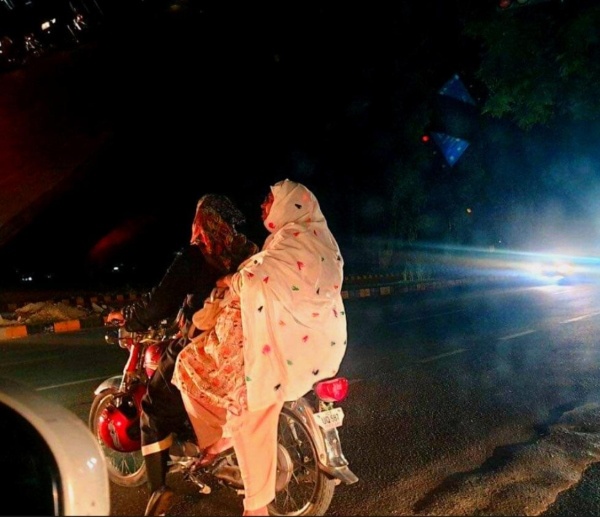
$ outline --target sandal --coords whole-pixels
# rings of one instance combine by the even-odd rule
[[[228,448],[219,452],[212,452],[202,451],[196,464],[199,467],[204,468],[209,467],[217,463],[219,459],[223,458],[229,454],[232,447]]]

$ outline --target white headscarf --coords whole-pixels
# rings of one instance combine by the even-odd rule
[[[240,296],[244,334],[244,358],[249,410],[257,410],[265,407],[277,400],[294,400],[308,392],[316,381],[333,376],[337,373],[346,350],[347,334],[345,309],[341,295],[343,276],[343,260],[337,243],[330,231],[315,195],[302,184],[286,179],[270,187],[275,199],[264,223],[270,233],[261,251],[242,264],[232,280],[232,289]]]

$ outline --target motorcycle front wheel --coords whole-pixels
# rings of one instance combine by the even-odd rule
[[[140,450],[132,452],[119,452],[107,446],[100,437],[98,433],[98,420],[104,409],[113,402],[118,391],[114,388],[109,388],[96,395],[92,404],[89,415],[88,425],[93,434],[96,438],[103,452],[106,462],[109,478],[113,482],[118,485],[126,487],[134,487],[139,486],[145,483],[147,478],[146,472],[146,468],[143,456]]]
[[[275,516],[324,516],[333,498],[335,487],[335,481],[326,475],[319,467],[317,448],[312,435],[307,426],[291,411],[284,406],[279,418],[278,431],[278,443],[276,485],[276,495],[272,503],[268,505],[269,514]]]

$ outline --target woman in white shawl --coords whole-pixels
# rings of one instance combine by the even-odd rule
[[[289,180],[284,180],[271,187],[272,203],[267,213],[263,213],[264,225],[270,233],[261,251],[246,261],[231,277],[230,284],[232,291],[239,295],[241,302],[243,332],[245,337],[244,353],[248,406],[250,412],[263,409],[278,401],[294,400],[308,392],[316,381],[333,376],[337,373],[345,351],[347,335],[345,313],[341,292],[343,277],[343,260],[337,243],[330,231],[315,195],[303,185]]]
[[[227,424],[239,462],[245,489],[244,515],[268,515],[267,506],[275,497],[275,484],[278,417],[284,402],[294,400],[308,392],[317,381],[336,375],[346,350],[347,334],[346,317],[341,292],[343,277],[343,261],[338,245],[329,228],[315,195],[302,184],[287,179],[274,184],[262,205],[264,225],[270,233],[261,251],[242,263],[237,272],[221,279],[217,284],[229,286],[231,294],[239,298],[243,336],[243,372],[246,390],[236,392],[236,400],[229,402],[230,407],[241,407],[242,411],[228,412]],[[193,422],[195,412],[192,408],[190,414]],[[188,400],[188,408],[195,403]]]

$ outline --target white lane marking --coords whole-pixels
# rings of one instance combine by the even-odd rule
[[[513,339],[536,332],[536,330],[528,330],[514,334],[498,338],[498,340],[503,341]]]
[[[36,391],[42,391],[46,390],[62,388],[68,386],[79,384],[100,380],[104,380],[112,376],[103,376],[101,377],[89,378],[87,379],[60,384],[36,388]]]
[[[99,380],[103,380],[110,377],[102,376],[104,377],[98,377],[51,386],[36,388],[36,391],[42,391],[52,389],[56,389],[68,386]],[[467,349],[458,349],[453,351],[427,358],[417,361],[421,364],[434,361],[438,359],[465,352]],[[500,341],[509,340],[536,332],[536,330],[527,330],[522,332],[498,338]],[[574,322],[595,316],[600,315],[600,311],[598,311],[593,313],[563,321],[562,323]],[[437,313],[433,315],[410,319],[405,321],[413,321],[428,318],[434,316],[463,312],[466,309],[460,309],[462,310],[450,311],[442,313]],[[359,378],[349,380],[350,385],[364,380]],[[396,324],[401,322],[395,322],[391,324]]]
[[[444,312],[437,313],[408,319],[404,319],[401,321],[391,322],[390,325],[394,325],[401,324],[407,322],[415,321],[432,318],[449,314],[464,312],[467,310],[465,309],[459,309],[461,310],[456,310]]]
[[[600,311],[596,311],[598,312],[595,312],[577,317],[576,317],[562,321],[561,324],[574,322],[600,315]]]
[[[446,357],[465,352],[467,350],[463,348],[452,351],[435,356],[434,356],[419,360],[418,362],[422,364],[423,363],[425,363],[433,361]]]

